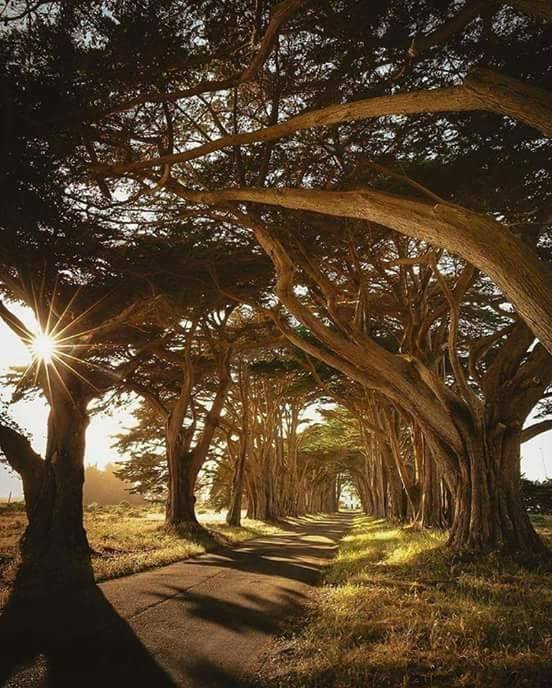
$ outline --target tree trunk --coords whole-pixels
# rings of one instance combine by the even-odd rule
[[[423,455],[424,468],[423,471],[423,484],[421,494],[421,505],[419,517],[419,524],[424,527],[446,528],[449,524],[447,523],[444,511],[443,498],[443,491],[437,467],[435,463],[424,446]]]
[[[230,505],[226,519],[228,525],[240,526],[241,522],[241,517],[242,499],[245,476],[245,466],[247,454],[247,447],[246,438],[243,436],[240,448],[240,453],[237,460],[233,477]]]
[[[195,465],[193,452],[184,450],[177,444],[168,448],[167,454],[168,470],[168,493],[165,524],[169,527],[181,527],[192,530],[199,530],[201,527],[196,517],[195,508],[196,499],[194,493],[196,480],[198,472]]]
[[[23,565],[18,575],[17,587],[19,592],[29,593],[31,587],[40,587],[41,592],[89,583],[93,580],[90,558],[91,551],[83,524],[83,495],[85,434],[89,419],[86,409],[87,400],[71,399],[65,397],[52,405],[48,421],[48,438],[45,461],[38,458],[21,471],[28,523],[20,543]]]
[[[338,512],[338,506],[337,487],[335,478],[332,480],[325,480],[321,487],[321,498],[320,511],[324,513],[334,513]]]
[[[483,437],[475,436],[466,441],[466,455],[459,460],[460,469],[454,496],[454,512],[449,543],[454,551],[468,550],[481,552],[496,551],[524,556],[532,556],[546,553],[547,549],[536,533],[522,504],[520,485],[520,432],[507,430],[495,431],[493,436],[487,431]]]
[[[376,511],[372,491],[370,490],[369,483],[367,476],[360,473],[354,475],[354,482],[360,501],[363,512],[367,515],[374,516]]]
[[[263,481],[259,481],[256,486],[255,499],[252,505],[253,512],[251,517],[256,520],[267,521],[269,512],[268,503],[269,499],[267,494],[266,485]]]

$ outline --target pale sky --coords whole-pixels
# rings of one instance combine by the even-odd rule
[[[126,410],[116,408],[111,416],[103,413],[93,416],[87,431],[86,453],[85,457],[87,465],[96,465],[102,467],[111,462],[125,460],[111,446],[114,436],[133,424],[133,419]],[[522,448],[522,470],[529,479],[542,480],[547,477],[552,477],[552,430],[524,444]],[[37,399],[31,402],[19,402],[10,407],[11,415],[17,423],[31,434],[33,447],[38,452],[44,452],[47,412],[47,405],[43,399]],[[30,360],[30,353],[15,334],[0,320],[0,375],[13,365],[26,365]],[[18,476],[0,464],[0,499],[6,498],[11,491],[13,498],[22,495],[21,484]],[[11,308],[29,327],[33,327],[33,318],[29,310],[19,307]],[[0,399],[9,400],[10,390],[0,388]]]

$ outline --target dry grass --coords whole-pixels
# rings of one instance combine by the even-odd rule
[[[275,525],[244,519],[240,528],[228,526],[220,515],[208,511],[198,516],[208,532],[200,536],[167,530],[163,524],[163,515],[157,507],[133,507],[123,504],[115,506],[91,508],[85,512],[85,524],[91,546],[95,553],[91,560],[97,581],[126,575],[149,569],[202,553],[222,544],[234,544],[254,537],[282,532]],[[0,508],[0,605],[6,600],[17,570],[17,542],[26,525],[25,513],[17,504],[9,508]]]
[[[267,657],[257,685],[267,688],[313,688],[454,687],[483,686],[487,688],[552,686],[552,575],[543,570],[527,570],[515,563],[492,558],[469,563],[456,561],[443,547],[445,537],[441,534],[395,527],[378,520],[358,517],[350,536],[342,542],[337,559],[327,573],[325,585],[316,593],[304,629],[296,635],[290,633],[279,641]],[[540,518],[536,524],[552,546],[552,517]]]

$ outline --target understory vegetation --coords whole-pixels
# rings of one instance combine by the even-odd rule
[[[265,659],[261,677],[256,685],[265,688],[338,688],[398,686],[450,686],[525,687],[551,686],[552,678],[552,577],[549,567],[529,570],[514,561],[495,557],[463,559],[453,555],[444,546],[446,537],[443,533],[394,525],[381,519],[359,516],[355,521],[351,534],[342,541],[337,558],[325,576],[325,585],[315,594],[304,631],[282,637]],[[547,545],[552,547],[552,515],[534,518],[536,528]]]
[[[199,517],[205,531],[193,534],[182,529],[169,529],[164,526],[165,515],[159,505],[130,506],[126,502],[117,505],[107,506],[91,505],[85,512],[85,525],[93,552],[92,563],[95,579],[99,581],[135,573],[197,555],[223,545],[234,544],[251,538],[280,532],[277,525],[264,523],[250,519],[244,519],[241,527],[229,526],[220,515],[211,511],[200,513]],[[0,506],[0,608],[6,601],[13,584],[18,564],[18,541],[28,523],[22,505],[17,503],[9,506]]]

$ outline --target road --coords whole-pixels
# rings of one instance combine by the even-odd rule
[[[284,620],[301,611],[312,586],[318,582],[321,570],[334,555],[338,542],[350,527],[352,516],[345,514],[336,514],[319,519],[303,518],[287,528],[284,534],[250,540],[239,547],[225,549],[147,572],[107,582],[64,598],[63,603],[53,599],[46,605],[22,612],[15,610],[0,617],[0,685],[10,688],[138,686],[153,688],[230,688],[241,685],[256,665],[256,659],[271,636],[279,630]]]

